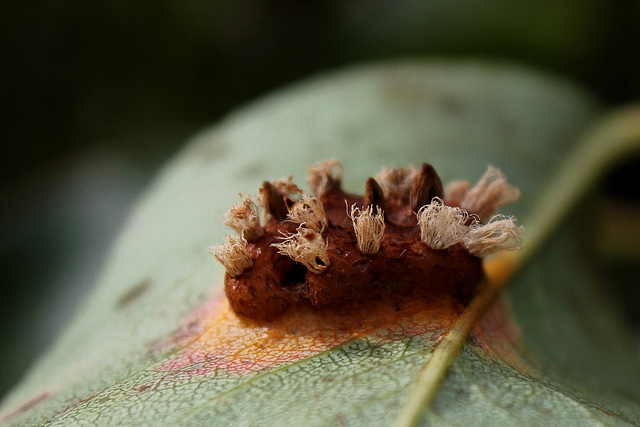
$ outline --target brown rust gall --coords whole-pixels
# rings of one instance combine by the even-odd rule
[[[450,295],[465,305],[471,298],[483,274],[481,258],[468,249],[482,247],[482,256],[495,250],[512,249],[519,245],[519,229],[511,218],[502,219],[512,239],[498,247],[488,247],[481,241],[470,241],[465,235],[481,236],[483,226],[472,213],[446,205],[442,184],[434,168],[427,163],[410,175],[404,169],[383,171],[378,177],[380,183],[372,178],[367,179],[364,197],[346,193],[341,189],[342,169],[336,174],[332,173],[340,163],[328,161],[315,166],[310,177],[311,186],[317,190],[313,198],[291,184],[287,194],[266,181],[260,190],[262,201],[264,231],[258,239],[245,242],[243,256],[250,258],[239,274],[227,274],[225,278],[225,292],[232,308],[238,314],[257,321],[269,321],[296,307],[304,306],[319,310],[348,310],[350,305],[376,300],[398,306],[405,298],[432,298],[437,295]],[[229,261],[217,255],[224,252],[217,247],[211,250],[230,272]],[[455,227],[456,233],[448,233],[430,227]],[[295,203],[290,196],[298,199],[304,215],[294,211]],[[431,203],[433,207],[423,219],[419,218]],[[438,237],[439,246],[435,250],[433,246],[434,236]],[[399,185],[400,179],[412,181]],[[375,224],[367,228],[361,224]],[[385,193],[384,188],[395,189]],[[443,238],[453,240],[442,243]]]

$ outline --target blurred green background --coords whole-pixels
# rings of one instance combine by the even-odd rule
[[[159,167],[190,136],[234,108],[273,89],[315,73],[358,62],[418,56],[470,56],[514,62],[566,77],[590,90],[608,107],[640,100],[640,0],[542,0],[535,2],[482,0],[418,1],[342,1],[248,0],[230,1],[178,0],[24,2],[4,0],[0,12],[0,135],[2,141],[0,203],[0,263],[2,270],[0,305],[0,398],[51,341],[99,275],[110,246],[131,205]],[[613,277],[620,306],[636,329],[640,323],[640,295],[637,244],[619,245],[615,237],[625,235],[619,224],[639,224],[638,159],[630,159],[607,178],[601,194],[627,216],[613,217],[610,209],[599,213],[605,231],[589,242],[605,276]]]

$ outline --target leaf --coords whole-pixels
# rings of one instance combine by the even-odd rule
[[[489,163],[499,167],[523,193],[522,201],[509,210],[526,226],[528,213],[538,209],[535,197],[572,148],[570,144],[597,114],[597,105],[588,95],[564,82],[513,67],[473,62],[375,64],[322,76],[265,97],[199,135],[165,169],[135,209],[94,292],[63,335],[2,404],[0,419],[13,425],[90,423],[104,425],[306,424],[388,425],[396,418],[422,366],[457,314],[436,300],[400,323],[395,319],[380,329],[364,327],[359,334],[344,334],[301,320],[301,331],[272,336],[273,329],[243,326],[229,313],[221,294],[223,270],[205,250],[223,239],[222,215],[237,198],[237,192],[255,192],[262,181],[292,174],[301,182],[307,164],[336,156],[345,164],[345,188],[360,193],[366,178],[384,166],[430,161],[446,182],[455,179],[476,180]],[[454,424],[537,423],[541,417],[557,419],[559,423],[639,423],[637,368],[615,315],[596,293],[597,286],[577,248],[575,227],[566,226],[516,279],[506,298],[490,309],[452,366],[431,409],[425,409],[424,420]]]
[[[576,201],[583,197],[598,178],[617,161],[640,151],[640,105],[625,108],[608,115],[580,142],[576,155],[568,160],[548,190],[544,191],[539,199],[545,202],[538,205],[537,210],[533,212],[530,236],[524,249],[514,253],[505,252],[484,261],[485,281],[481,291],[458,317],[454,324],[439,342],[421,371],[411,393],[396,420],[396,425],[412,425],[417,422],[425,407],[431,404],[448,366],[457,355],[474,324],[480,320],[480,325],[492,316],[486,312],[488,306],[509,280],[544,243],[545,239],[556,229],[563,218],[567,217]],[[626,385],[632,396],[637,389],[635,381],[636,367],[632,358],[626,360],[633,373]],[[502,358],[522,367],[526,366],[511,352],[502,352]],[[512,331],[502,337],[514,343],[516,334]],[[508,317],[503,315],[499,317],[503,328],[510,323]],[[594,341],[593,344],[604,344],[608,337],[604,335],[602,341]],[[588,312],[586,319],[596,317],[594,312]],[[485,336],[481,328],[476,331],[476,335]],[[621,376],[628,379],[631,372],[627,371]],[[593,367],[601,371],[609,371],[593,364]],[[553,260],[561,259],[565,263],[565,258],[559,256]],[[623,356],[635,353],[632,349]],[[492,347],[490,340],[484,342]],[[525,367],[523,371],[531,371]],[[605,322],[609,319],[602,317]]]

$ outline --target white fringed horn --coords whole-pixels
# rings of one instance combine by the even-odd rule
[[[285,203],[289,212],[287,219],[298,224],[303,224],[308,228],[321,233],[327,225],[327,219],[322,204],[318,198],[314,197],[309,197],[305,195],[300,201],[294,201],[290,199],[285,199]]]
[[[242,236],[248,241],[253,242],[260,238],[264,234],[264,229],[260,223],[260,217],[259,208],[253,200],[248,194],[241,194],[243,200],[233,206],[224,216],[224,223]]]
[[[285,236],[281,243],[273,243],[272,246],[276,247],[280,254],[290,257],[291,259],[304,265],[311,271],[315,273],[320,273],[324,271],[330,263],[326,244],[323,240],[321,234],[311,229],[299,227],[297,233]]]
[[[486,172],[477,184],[465,193],[460,203],[460,207],[479,216],[481,222],[484,222],[497,212],[498,208],[503,205],[514,201],[518,199],[520,195],[520,191],[509,184],[503,174],[496,168],[489,166]]]
[[[436,197],[431,203],[422,207],[417,214],[417,221],[421,231],[421,238],[431,249],[444,249],[462,241],[465,236],[469,231],[470,227],[466,225],[471,217],[467,212],[459,208],[455,207],[446,206],[442,200]]]
[[[410,165],[406,168],[400,168],[396,169],[392,168],[384,168],[377,174],[375,178],[385,194],[391,197],[400,198],[404,197],[408,198],[409,194],[420,171],[414,165]]]
[[[463,244],[470,254],[480,257],[484,257],[496,252],[506,250],[515,250],[520,249],[522,242],[520,235],[524,227],[517,226],[513,218],[498,215],[491,218],[488,224],[472,226],[463,239]]]
[[[314,194],[321,197],[327,190],[333,186],[341,184],[343,177],[343,165],[336,159],[331,159],[329,160],[321,161],[313,165],[308,167],[309,174],[307,180],[309,187]]]
[[[378,206],[375,206],[375,213],[373,205],[361,210],[354,205],[351,206],[351,211],[349,216],[352,220],[353,225],[357,240],[358,249],[365,254],[376,254],[379,250],[385,228],[384,218],[384,214]]]
[[[246,241],[242,236],[229,235],[225,235],[225,244],[208,247],[208,251],[225,267],[226,272],[232,277],[236,277],[240,275],[245,271],[252,267],[253,261],[248,252],[246,246]]]

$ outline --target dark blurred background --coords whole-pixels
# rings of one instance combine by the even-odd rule
[[[296,0],[94,0],[32,1],[4,0],[0,9],[0,228],[0,267],[2,272],[0,302],[0,397],[53,339],[98,277],[108,251],[135,198],[150,181],[155,171],[189,136],[236,107],[270,90],[318,72],[363,61],[420,56],[472,56],[514,62],[566,77],[587,88],[609,106],[640,100],[640,0],[539,0],[535,2],[484,0],[308,1]],[[631,322],[640,323],[640,294],[637,244],[620,252],[619,245],[598,241],[594,245],[604,258],[603,267],[621,283],[637,284],[620,288],[622,304]],[[630,218],[610,218],[612,225],[624,220],[639,223],[638,159],[631,159],[608,177],[602,194],[624,207]]]

